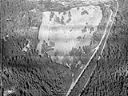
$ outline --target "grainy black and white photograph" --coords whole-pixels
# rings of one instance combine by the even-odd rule
[[[0,0],[0,96],[128,96],[128,0]]]

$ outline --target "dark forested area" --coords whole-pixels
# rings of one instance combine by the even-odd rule
[[[1,31],[0,46],[1,44],[0,51],[1,60],[0,67],[0,75],[1,73],[0,82],[0,96],[55,96],[59,95],[62,96],[64,95],[66,90],[67,90],[67,86],[71,81],[70,76],[71,78],[71,74],[66,66],[59,65],[50,61],[48,58],[44,58],[38,55],[36,49],[36,48],[38,41],[38,33],[40,26],[42,18],[42,11],[46,9],[41,2],[36,2],[36,0],[2,0],[1,5],[0,14],[1,12]],[[26,52],[22,50],[25,47],[30,40],[30,48]]]
[[[45,6],[43,6],[41,2],[38,3],[33,0],[2,0],[0,12],[1,16],[0,22],[1,24],[0,30],[1,28],[0,49],[0,67],[1,65],[0,72],[1,75],[0,80],[0,96],[65,96],[65,92],[67,91],[67,86],[68,88],[71,81],[70,77],[72,75],[67,66],[58,65],[52,62],[48,59],[37,55],[37,51],[35,49],[38,41],[37,36],[38,38],[38,32],[41,22],[41,11],[45,10]],[[128,0],[119,0],[120,7],[116,17],[115,22],[111,30],[111,33],[108,40],[104,50],[103,55],[99,61],[97,61],[97,66],[87,86],[80,95],[83,96],[128,96]],[[26,52],[20,51],[27,43],[29,39],[30,43],[30,49]],[[8,90],[11,90],[10,95]],[[32,28],[37,28],[36,30]]]

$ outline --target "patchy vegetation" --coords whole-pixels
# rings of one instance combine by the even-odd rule
[[[0,95],[8,90],[13,90],[12,93],[7,95],[8,96],[61,96],[65,96],[67,90],[71,81],[72,72],[65,66],[59,65],[51,62],[51,60],[37,55],[37,51],[35,50],[38,40],[37,38],[38,34],[38,30],[40,26],[41,22],[41,12],[48,9],[39,2],[28,0],[2,0],[0,12],[2,19],[1,17],[0,23],[2,23],[1,28],[1,32],[0,45],[3,45],[0,48],[0,57],[3,61],[0,61],[1,66],[0,71],[1,76],[0,78],[1,82],[0,89]],[[127,0],[119,0],[120,5],[120,9],[115,19],[115,23],[112,28],[112,33],[110,36],[104,51],[103,56],[97,63],[97,67],[89,83],[80,96],[127,96],[128,94],[128,56],[128,13]],[[26,45],[29,40],[30,42],[30,48],[27,52],[23,52],[22,49]],[[98,41],[99,37],[94,37]],[[51,6],[51,10],[52,8],[54,6]],[[88,48],[84,50],[89,50]]]
[[[96,70],[95,71],[89,83],[82,93],[81,96],[127,96],[128,94],[128,37],[128,24],[126,16],[127,10],[126,11],[127,7],[126,6],[128,5],[127,0],[124,0],[124,2],[121,0],[120,0],[119,5],[120,3],[120,10],[119,10],[115,19],[115,23],[112,28],[111,33],[112,33],[109,38],[107,42],[107,44],[103,53],[103,57],[98,61]]]

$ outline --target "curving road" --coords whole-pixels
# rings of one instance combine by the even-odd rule
[[[111,14],[107,24],[107,27],[106,27],[104,35],[103,35],[101,40],[99,44],[95,49],[94,53],[93,54],[86,65],[86,67],[85,65],[83,69],[75,81],[74,83],[73,81],[66,95],[67,96],[80,96],[80,94],[84,88],[85,88],[89,81],[92,74],[96,67],[96,63],[95,66],[94,64],[91,72],[90,70],[90,75],[88,74],[89,75],[88,78],[85,78],[86,79],[84,83],[86,84],[81,84],[85,86],[79,86],[80,83],[83,78],[81,80],[82,75],[84,77],[84,75],[88,75],[84,72],[87,72],[85,71],[88,66],[89,68],[89,64],[91,67],[90,63],[101,46],[102,48],[100,54],[101,56],[102,54],[102,53],[106,44],[106,42],[110,33],[110,31],[114,21],[113,20],[117,13],[119,5],[117,1],[115,1],[116,5],[116,9],[115,12],[112,12],[112,10],[110,10]],[[100,58],[99,56],[98,61]],[[79,89],[76,88],[79,87]],[[81,91],[78,91],[79,90]]]

